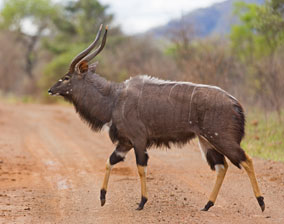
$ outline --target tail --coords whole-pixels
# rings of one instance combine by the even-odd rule
[[[244,111],[240,103],[236,101],[234,102],[233,108],[235,112],[235,117],[234,117],[237,124],[237,126],[236,124],[238,130],[239,136],[238,142],[239,144],[245,135],[245,116]]]

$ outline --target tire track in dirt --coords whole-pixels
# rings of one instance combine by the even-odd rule
[[[134,211],[140,199],[140,185],[137,173],[133,150],[127,156],[126,161],[115,166],[112,172],[105,206],[100,208],[99,191],[103,178],[105,162],[114,148],[106,133],[93,133],[78,117],[72,107],[62,106],[34,105],[12,105],[0,103],[0,223],[159,223],[272,223],[284,223],[284,164],[280,163],[255,159],[255,167],[260,186],[264,193],[267,210],[262,214],[253,195],[246,173],[230,165],[229,169],[215,206],[208,212],[199,212],[206,202],[215,181],[215,175],[202,159],[199,151],[194,143],[181,149],[163,150],[150,149],[149,153],[150,157],[147,180],[149,192],[149,201],[142,212]]]

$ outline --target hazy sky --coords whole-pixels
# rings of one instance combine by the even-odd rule
[[[195,9],[208,6],[214,3],[221,2],[225,0],[100,0],[100,2],[104,4],[108,4],[110,7],[109,11],[114,13],[116,23],[121,25],[123,31],[129,34],[137,33],[145,31],[150,28],[167,23],[171,19],[180,17],[184,13],[186,13]]]
[[[226,0],[98,0],[103,4],[107,4],[110,6],[109,11],[115,15],[115,24],[120,24],[124,32],[128,34],[132,34],[142,32],[156,26],[166,24],[169,20],[175,18],[179,18],[183,14],[198,8],[205,7],[213,4],[214,3],[225,1]],[[27,30],[32,32],[32,27],[28,22],[25,26]],[[4,0],[0,0],[0,8],[2,5]],[[62,0],[53,0],[53,1],[58,2]],[[64,2],[69,0],[63,0]]]

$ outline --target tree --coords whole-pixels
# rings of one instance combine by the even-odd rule
[[[194,28],[192,25],[185,22],[182,17],[178,28],[173,28],[170,34],[171,44],[167,50],[167,53],[172,56],[175,61],[180,74],[179,73],[180,79],[194,82],[208,84],[217,85],[225,89],[230,89],[231,94],[235,92],[235,88],[236,78],[239,77],[238,71],[236,67],[235,59],[229,54],[227,41],[216,38],[197,39],[195,35]]]
[[[19,93],[22,80],[22,72],[21,70],[23,62],[21,52],[23,51],[23,47],[13,39],[16,37],[9,32],[1,32],[0,35],[0,41],[1,45],[0,58],[1,63],[0,70],[0,94],[8,92],[14,92]]]
[[[46,88],[52,84],[52,80],[56,80],[66,72],[66,69],[74,56],[87,47],[94,38],[98,29],[100,24],[109,25],[112,23],[113,15],[108,13],[107,10],[108,6],[100,4],[98,0],[72,0],[61,6],[63,9],[60,14],[53,18],[53,31],[51,35],[43,39],[43,46],[52,54],[53,58],[49,64],[46,67],[44,71],[44,76],[41,80],[41,87]],[[123,36],[120,31],[119,27],[113,27],[112,25],[108,37],[108,43],[106,49],[113,44],[116,44],[117,40]]]
[[[68,48],[70,48],[70,44],[76,43],[77,44],[88,44],[94,37],[96,30],[99,28],[100,24],[111,24],[113,19],[113,15],[106,12],[108,6],[102,5],[96,0],[72,0],[74,1],[69,1],[62,5],[63,9],[57,16],[53,18],[53,22],[54,26],[53,32],[45,42],[46,46],[52,53],[57,54],[68,51]],[[112,34],[114,29],[112,28]]]
[[[100,24],[102,23],[106,25],[111,23],[113,18],[112,14],[107,13],[108,6],[100,4],[98,0],[74,0],[61,2],[46,0],[4,0],[3,8],[0,13],[0,27],[3,32],[7,31],[16,37],[14,41],[23,45],[25,62],[23,72],[30,80],[30,85],[35,89],[39,79],[40,87],[46,88],[51,84],[51,80],[56,79],[65,72],[67,67],[74,56],[88,45],[93,39]],[[112,27],[109,33],[109,37],[115,34],[122,36],[119,27]],[[46,67],[39,69],[39,73],[34,73],[38,65]],[[45,72],[45,76],[41,75]]]
[[[272,2],[267,2],[263,5],[251,4],[247,4],[240,1],[236,6],[236,14],[240,17],[241,24],[233,26],[230,37],[232,42],[232,47],[236,54],[243,60],[249,60],[249,62],[253,62],[253,60],[257,60],[262,57],[274,54],[279,47],[283,45],[284,41],[284,20],[280,13],[278,12],[278,8],[272,8]]]
[[[59,7],[48,0],[4,0],[4,6],[0,14],[1,28],[4,29],[15,32],[18,40],[22,42],[22,43],[25,48],[25,68],[26,74],[29,78],[33,79],[33,70],[36,63],[37,57],[37,53],[36,48],[39,41],[43,34],[48,31],[48,27],[50,26],[52,16],[53,17],[59,13]],[[32,26],[33,32],[24,31],[28,21]]]
[[[282,16],[284,15],[284,4],[283,0],[271,0],[271,5],[274,10],[283,15]]]
[[[279,67],[279,61],[278,57],[281,57],[284,44],[284,21],[283,12],[284,2],[279,0],[272,0],[270,1],[266,1],[264,5],[240,3],[236,4],[236,12],[240,19],[241,24],[233,26],[231,33],[232,51],[238,56],[240,60],[247,68],[247,81],[252,89],[255,90],[255,96],[260,97],[266,106],[275,108],[281,118],[281,113],[282,97],[284,93],[282,87],[284,75],[282,71],[283,69]]]

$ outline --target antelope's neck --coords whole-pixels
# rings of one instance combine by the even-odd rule
[[[80,92],[74,95],[73,99],[73,103],[77,111],[82,118],[90,125],[92,129],[96,130],[100,130],[103,126],[105,124],[111,121],[113,107],[115,99],[115,84],[111,83],[101,77],[93,82],[88,79],[85,85],[81,87]]]

